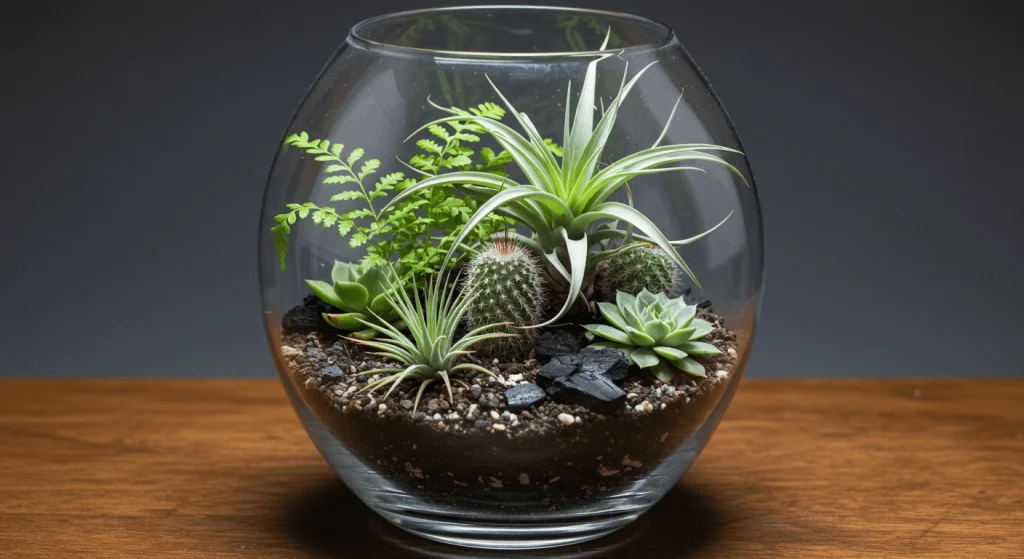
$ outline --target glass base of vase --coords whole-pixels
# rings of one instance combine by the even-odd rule
[[[571,504],[551,505],[550,494],[539,491],[535,494],[496,497],[493,493],[486,500],[469,496],[456,498],[431,495],[404,488],[369,468],[339,443],[286,383],[286,390],[309,436],[324,458],[349,489],[364,503],[388,522],[414,535],[451,545],[484,549],[517,550],[548,548],[582,543],[605,536],[631,523],[661,499],[690,467],[716,426],[719,413],[715,413],[696,434],[652,472],[625,487],[600,493]]]

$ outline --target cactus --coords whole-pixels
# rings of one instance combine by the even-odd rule
[[[645,289],[652,293],[663,293],[670,297],[675,295],[678,287],[677,268],[671,257],[661,248],[651,245],[645,245],[627,249],[603,262],[599,267],[597,281],[598,293],[604,301],[614,301],[616,293],[620,291],[633,295],[637,294]]]
[[[518,353],[532,337],[534,330],[522,330],[515,327],[535,324],[541,320],[546,303],[540,268],[536,258],[518,242],[507,238],[497,240],[474,257],[469,265],[465,286],[475,293],[467,313],[467,320],[471,329],[497,323],[509,323],[504,332],[519,334],[517,338],[500,338],[487,341],[480,349],[485,353]]]

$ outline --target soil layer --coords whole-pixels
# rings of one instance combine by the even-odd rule
[[[647,373],[634,371],[619,385],[627,395],[626,403],[612,414],[595,413],[581,406],[558,403],[549,398],[518,414],[510,411],[503,392],[517,383],[534,382],[542,362],[531,356],[523,361],[474,360],[495,373],[500,380],[481,374],[461,376],[453,386],[453,403],[441,382],[432,383],[423,394],[416,414],[411,412],[419,382],[404,382],[384,401],[383,390],[375,394],[361,391],[376,377],[356,373],[389,365],[330,329],[297,327],[286,318],[280,356],[304,401],[333,434],[352,453],[393,482],[442,496],[452,493],[467,494],[500,491],[504,498],[535,497],[540,489],[554,503],[564,498],[615,490],[650,472],[690,437],[701,426],[723,394],[727,380],[738,363],[736,337],[709,308],[698,315],[716,326],[706,339],[721,349],[722,354],[702,360],[709,376],[700,379],[679,373],[671,383],[662,383]],[[582,333],[574,331],[584,346],[587,342]],[[305,311],[300,306],[288,314]]]

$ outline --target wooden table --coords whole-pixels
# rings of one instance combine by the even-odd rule
[[[606,539],[575,547],[515,556],[668,558],[685,557],[1024,557],[1024,381],[906,380],[898,381],[746,381],[708,449],[674,492],[633,525]],[[452,548],[409,537],[368,512],[337,480],[308,441],[276,381],[22,381],[0,381],[0,558],[124,557],[263,558],[495,557],[499,554]]]

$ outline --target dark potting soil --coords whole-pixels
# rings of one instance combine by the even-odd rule
[[[461,375],[453,385],[453,402],[441,382],[432,383],[424,392],[415,415],[412,411],[419,382],[404,381],[384,400],[388,386],[375,393],[361,392],[376,376],[357,373],[394,364],[364,352],[361,347],[342,338],[340,332],[308,321],[284,320],[280,355],[305,403],[349,451],[394,482],[437,494],[500,491],[504,494],[545,492],[555,504],[560,499],[614,490],[651,471],[690,437],[703,423],[724,392],[727,379],[738,363],[736,335],[724,327],[721,318],[704,308],[698,315],[717,326],[705,339],[720,348],[723,353],[703,360],[708,377],[701,379],[679,373],[671,383],[662,383],[646,372],[633,371],[617,385],[628,395],[624,404],[610,413],[598,413],[581,406],[555,402],[549,397],[529,408],[513,414],[506,400],[505,391],[515,385],[536,382],[539,368],[550,360],[533,355],[522,361],[470,358],[497,374],[500,381],[483,374]],[[580,328],[568,330],[586,345]],[[304,311],[293,309],[288,315],[303,316]]]

